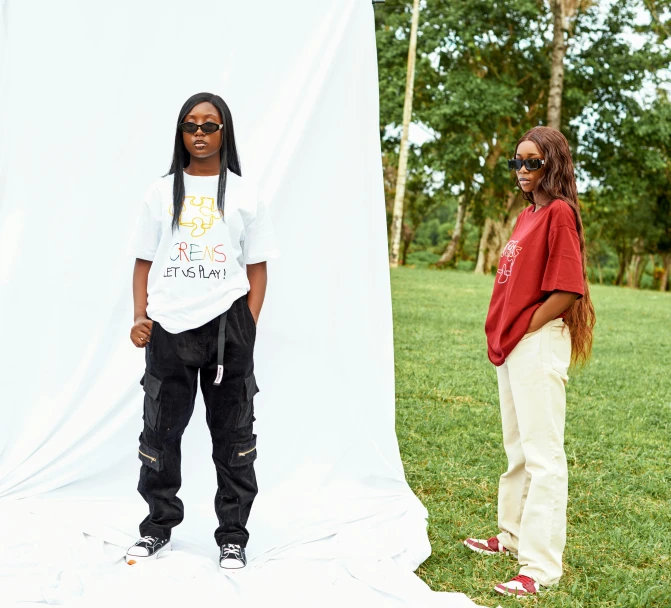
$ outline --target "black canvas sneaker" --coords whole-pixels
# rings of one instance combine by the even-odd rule
[[[128,549],[126,556],[126,562],[131,565],[141,561],[145,561],[157,558],[162,551],[171,549],[171,543],[169,539],[161,539],[151,536],[144,536],[137,541],[133,546]]]
[[[238,570],[246,566],[247,562],[244,548],[236,544],[225,544],[220,546],[220,568],[225,571],[234,570]]]

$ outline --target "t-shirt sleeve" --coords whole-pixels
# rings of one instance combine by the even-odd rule
[[[260,263],[279,256],[279,251],[277,247],[275,235],[270,216],[264,203],[261,198],[257,198],[256,212],[252,218],[245,226],[245,233],[243,249],[245,264],[253,264]]]
[[[562,224],[551,227],[548,238],[549,252],[548,261],[545,270],[541,289],[545,292],[564,291],[584,295],[584,281],[579,237],[576,228],[568,224]]]
[[[161,233],[161,223],[159,218],[156,213],[160,206],[160,196],[156,189],[153,185],[147,191],[138,213],[133,233],[128,248],[128,252],[136,258],[153,261],[160,241]]]

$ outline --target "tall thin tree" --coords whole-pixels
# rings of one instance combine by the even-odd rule
[[[412,112],[418,23],[419,19],[419,0],[414,0],[408,56],[406,87],[404,106],[402,135],[400,143],[398,171],[391,229],[390,268],[398,267],[401,238],[408,159],[409,144],[408,140],[409,128]]]
[[[571,24],[579,10],[584,10],[591,4],[593,0],[549,0],[550,8],[553,18],[553,35],[550,86],[549,87],[547,125],[559,130],[561,126],[561,118],[564,81],[564,63],[568,45],[568,40],[571,34]]]
[[[548,102],[548,111],[547,122],[548,126],[556,129],[560,129],[561,123],[561,114],[564,78],[564,60],[567,47],[565,37],[566,31],[565,8],[566,0],[550,0],[550,6],[553,17],[553,33],[552,56],[551,71]]]

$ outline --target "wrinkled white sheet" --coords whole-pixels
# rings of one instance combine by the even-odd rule
[[[432,593],[412,572],[431,553],[425,526],[427,513],[406,483],[395,437],[392,324],[380,155],[373,9],[369,0],[261,0],[119,1],[111,2],[0,0],[0,369],[0,605],[137,606],[211,606],[240,598],[246,606],[288,605],[299,606],[474,606],[463,594]],[[269,293],[259,326],[257,349],[257,413],[259,494],[250,522],[249,568],[230,580],[217,574],[213,503],[216,481],[201,399],[182,443],[186,521],[173,532],[173,552],[150,564],[130,568],[122,560],[126,546],[134,541],[146,507],[135,490],[140,464],[135,455],[141,426],[143,354],[127,339],[132,317],[130,282],[133,261],[124,252],[137,207],[148,184],[169,168],[177,113],[186,97],[203,89],[222,94],[232,109],[244,172],[261,179],[281,244],[282,258],[269,264]]]

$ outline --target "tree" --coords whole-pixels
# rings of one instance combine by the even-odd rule
[[[425,201],[438,198],[439,207],[449,200],[455,225],[438,265],[451,265],[464,233],[468,233],[470,244],[479,232],[479,246],[466,252],[473,260],[477,254],[476,271],[487,273],[494,267],[524,203],[505,164],[522,134],[548,118],[556,21],[543,0],[433,0],[424,4],[418,26],[419,52],[416,59],[413,120],[433,135],[409,157],[408,188],[420,188]],[[615,184],[617,167],[608,160],[615,157],[626,116],[640,116],[645,107],[640,91],[661,82],[660,71],[669,65],[669,52],[663,47],[669,32],[668,0],[563,0],[563,81],[559,108],[562,130],[572,146],[581,182],[591,184],[591,204],[603,203],[608,192],[617,187],[623,196],[607,207],[615,210],[608,218],[598,209],[590,218],[600,241],[589,243],[604,264],[618,255],[622,261],[621,282],[626,280],[629,267],[635,284],[647,261],[652,235],[636,242],[630,228],[652,221],[646,206],[636,206],[635,193]],[[376,11],[381,95],[381,130],[384,154],[390,158],[400,151],[398,127],[401,122],[406,52],[410,29],[408,0],[389,0]],[[415,214],[403,230],[405,250],[411,250],[421,214]],[[640,19],[643,1],[652,18],[648,24]],[[631,44],[631,34],[637,35],[637,45]]]
[[[547,125],[558,130],[561,130],[561,116],[564,82],[564,64],[568,43],[572,33],[571,25],[579,10],[583,10],[592,4],[591,0],[549,0],[553,21],[552,57],[548,99],[548,106]]]
[[[457,216],[454,230],[447,248],[436,263],[436,267],[441,268],[450,264],[455,258],[462,236],[463,228],[469,199],[468,192],[464,192],[459,198],[459,202],[457,210]]]
[[[668,280],[668,257],[671,252],[671,134],[671,104],[666,93],[660,93],[656,101],[646,108],[633,100],[628,114],[614,125],[609,133],[592,142],[600,159],[598,166],[592,167],[592,174],[600,179],[595,198],[597,204],[588,206],[587,223],[600,226],[599,235],[616,253],[618,262],[615,284],[638,287],[648,255],[661,255],[667,278],[662,277],[661,284]]]
[[[400,143],[399,164],[397,178],[391,230],[390,266],[394,269],[398,264],[400,243],[401,239],[403,212],[403,206],[407,176],[408,144],[409,125],[412,113],[413,91],[415,72],[415,63],[419,14],[419,0],[413,0],[412,23],[409,44],[407,74],[403,119],[403,129]]]

